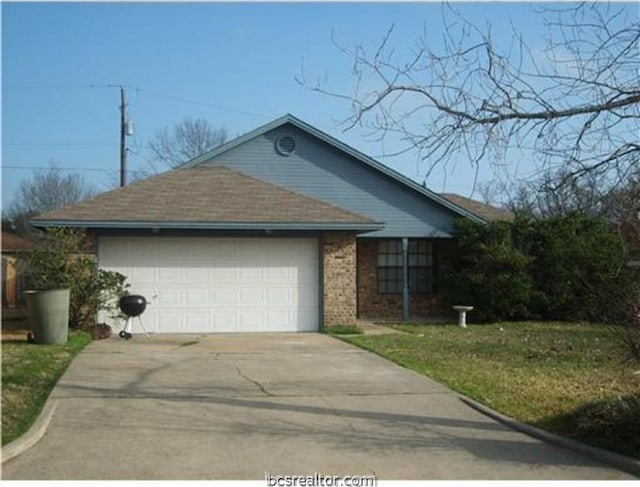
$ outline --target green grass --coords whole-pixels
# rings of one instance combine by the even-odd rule
[[[395,325],[409,334],[350,336],[343,339],[426,375],[496,410],[530,424],[589,443],[640,458],[640,374],[634,374],[638,368],[623,365],[620,346],[611,332],[602,326],[585,324],[523,322],[485,325],[470,325],[466,330],[455,326]]]
[[[24,340],[15,340],[3,341],[2,346],[2,445],[7,444],[25,433],[37,418],[45,403],[52,389],[73,359],[91,340],[90,335],[83,332],[71,332],[67,344],[63,345],[37,345],[29,343]]]
[[[359,326],[355,325],[336,325],[332,326],[328,326],[323,328],[323,332],[332,335],[359,335],[363,334],[363,330]]]

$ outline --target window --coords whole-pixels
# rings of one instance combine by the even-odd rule
[[[395,293],[401,293],[403,284],[402,273],[403,258],[402,253],[402,242],[399,240],[381,240],[378,244],[378,292],[382,294]]]
[[[378,244],[377,269],[378,290],[379,294],[397,294],[402,293],[403,281],[403,266],[402,241],[398,239],[380,240]],[[408,279],[410,292],[416,294],[426,294],[434,291],[433,274],[433,254],[432,243],[427,240],[418,240],[410,239],[408,250]]]

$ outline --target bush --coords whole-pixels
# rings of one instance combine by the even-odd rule
[[[126,282],[126,277],[120,273],[99,269],[94,257],[90,252],[91,245],[85,233],[77,230],[65,229],[49,229],[44,236],[42,248],[29,253],[22,262],[27,288],[41,290],[60,288],[70,288],[69,325],[73,328],[80,328],[91,324],[99,311],[106,310],[114,317],[118,316],[117,299],[126,293],[129,286]]]
[[[529,305],[534,282],[528,273],[530,258],[516,248],[513,243],[512,228],[508,223],[502,222],[485,225],[459,219],[457,223],[458,238],[455,243],[449,267],[443,270],[439,286],[449,305],[472,305],[476,307],[469,318],[474,321],[485,322],[523,319],[529,316]]]
[[[535,319],[578,321],[582,320],[597,321],[613,324],[629,324],[636,318],[639,295],[637,291],[638,272],[626,266],[626,256],[622,241],[614,228],[607,221],[576,214],[570,214],[542,220],[535,220],[519,217],[512,223],[496,222],[483,225],[467,221],[458,221],[457,226],[458,236],[449,267],[443,271],[440,287],[449,304],[467,304],[476,306],[470,318],[479,321]]]
[[[533,312],[545,319],[564,320],[603,320],[603,310],[610,308],[611,300],[616,296],[624,295],[633,281],[631,269],[627,268],[623,244],[616,231],[604,220],[577,214],[570,214],[529,223],[532,228],[522,240],[529,240],[526,244],[533,263],[531,270],[536,288],[531,305]]]

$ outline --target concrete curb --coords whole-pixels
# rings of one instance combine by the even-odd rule
[[[471,399],[464,396],[459,396],[464,403],[483,414],[513,429],[539,439],[577,452],[600,462],[607,464],[640,478],[640,461],[629,457],[592,446],[564,437],[549,432],[524,423],[504,415],[485,406]]]
[[[48,399],[45,404],[40,414],[37,419],[28,431],[18,438],[3,447],[1,451],[2,463],[4,463],[19,455],[34,445],[44,436],[55,411],[58,405],[58,401],[54,399]]]

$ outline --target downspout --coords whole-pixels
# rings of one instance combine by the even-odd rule
[[[410,297],[409,284],[408,269],[409,265],[408,258],[408,238],[404,237],[406,238],[402,238],[402,246],[403,268],[403,289],[402,293],[403,297],[403,308],[402,319],[405,323],[409,321],[410,313]]]
[[[324,292],[325,288],[324,281],[324,274],[325,268],[324,264],[325,244],[325,235],[323,231],[318,238],[318,260],[319,258],[318,267],[319,291],[318,301],[319,300],[318,312],[319,326],[319,332],[326,328],[324,321],[325,316],[324,309]]]

